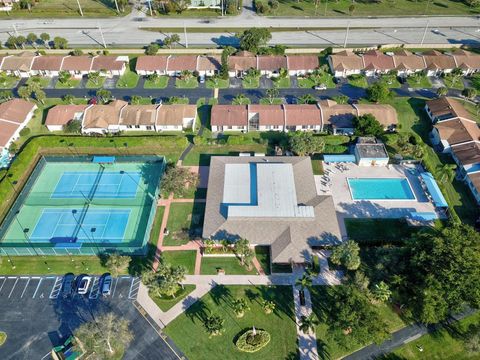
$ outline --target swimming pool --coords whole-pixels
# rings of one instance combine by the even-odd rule
[[[347,180],[353,200],[415,200],[416,198],[410,185],[406,178],[348,178]]]

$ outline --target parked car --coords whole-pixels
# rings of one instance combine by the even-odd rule
[[[199,78],[199,82],[201,83],[205,83],[205,75],[200,75]]]
[[[103,296],[107,296],[111,294],[112,277],[110,273],[105,273],[101,276],[100,283],[100,292]]]
[[[324,84],[320,84],[320,85],[314,87],[315,90],[326,90],[327,88],[328,87]]]
[[[73,290],[73,286],[75,277],[73,273],[66,273],[64,277],[62,282],[61,291],[62,295],[65,297],[71,294]]]
[[[83,295],[87,293],[91,283],[92,279],[90,276],[83,274],[81,275],[79,275],[76,280],[76,289],[78,294]]]
[[[402,76],[398,76],[398,80],[401,84],[405,84],[407,81],[406,77]]]

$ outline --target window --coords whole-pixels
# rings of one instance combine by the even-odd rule
[[[273,129],[277,129],[281,128],[277,125],[273,126]]]
[[[139,125],[135,125],[135,129],[140,129],[140,126]]]
[[[152,126],[148,125],[146,127],[147,130],[152,130]]]
[[[132,127],[132,125],[127,125],[127,129],[131,129]]]
[[[272,128],[270,125],[265,126],[266,129],[269,130]]]
[[[302,129],[307,129],[310,128],[306,125],[302,125]]]
[[[232,130],[234,128],[231,126],[227,126],[228,131],[229,130]]]

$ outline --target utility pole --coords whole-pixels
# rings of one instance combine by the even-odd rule
[[[151,4],[151,0],[148,0],[147,2],[149,7],[150,15],[151,16],[153,17],[152,7]]]
[[[117,0],[114,0],[117,12],[118,14],[120,12],[119,9]]]
[[[84,16],[83,13],[79,0],[77,0],[77,2],[81,16],[83,17]]]
[[[185,43],[185,47],[188,48],[188,38],[186,28],[186,24],[184,21],[184,31]]]
[[[348,22],[346,32],[344,43],[344,46],[342,47],[346,48],[347,44],[348,37],[349,33],[350,22]]]
[[[327,12],[328,0],[325,0],[325,7],[324,16],[328,15],[327,14]]]
[[[427,21],[424,32],[422,37],[421,44],[422,46],[424,43],[424,42],[426,35],[429,25],[429,21]]]
[[[97,25],[101,35],[102,41],[104,48],[108,48],[107,47],[104,37],[101,27],[98,23]]]
[[[224,14],[224,0],[221,0],[220,5],[221,3],[221,15],[223,18]]]

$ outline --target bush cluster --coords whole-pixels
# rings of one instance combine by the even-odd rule
[[[251,352],[249,353],[255,352],[259,350],[265,346],[270,342],[270,335],[267,331],[258,329],[254,331],[256,332],[254,335],[253,328],[243,333],[237,340],[235,344],[239,350],[246,352]]]

